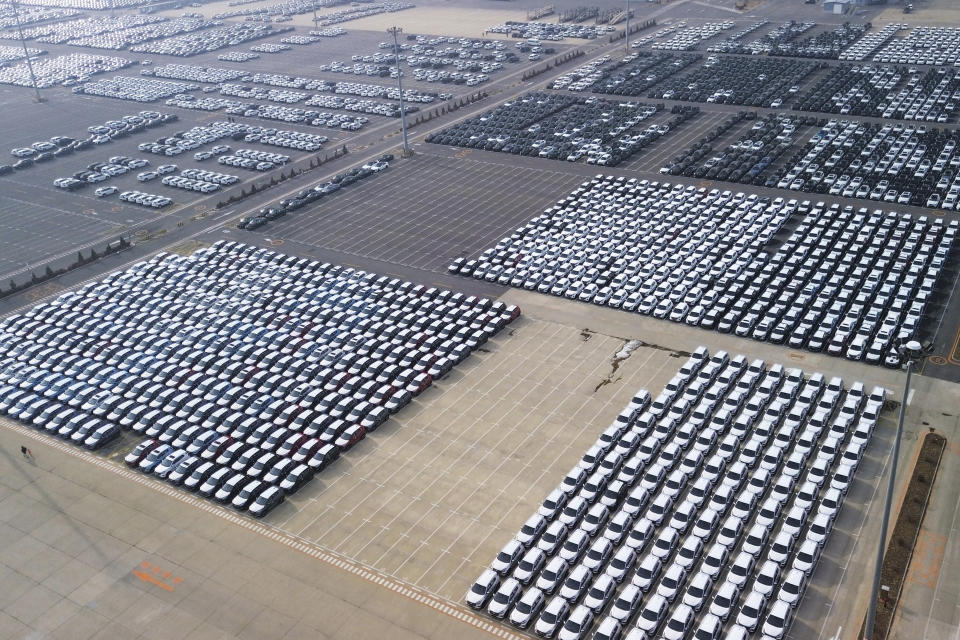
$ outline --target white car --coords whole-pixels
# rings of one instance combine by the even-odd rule
[[[563,624],[570,610],[570,605],[563,597],[558,595],[551,599],[541,613],[534,627],[534,632],[539,636],[553,639]]]
[[[492,569],[487,569],[481,575],[475,583],[467,593],[465,599],[468,605],[476,609],[482,609],[498,588],[500,584],[499,576]]]
[[[545,563],[546,555],[541,549],[535,547],[527,550],[514,570],[513,576],[524,586],[529,585],[533,578],[538,573]]]
[[[780,565],[777,562],[767,559],[760,567],[757,571],[753,586],[753,590],[764,595],[765,597],[770,598],[777,586],[781,571]]]
[[[544,606],[545,600],[544,594],[538,589],[534,587],[529,589],[523,595],[516,603],[509,617],[509,622],[515,626],[522,629],[526,629]]]
[[[638,587],[645,593],[649,591],[660,574],[663,567],[661,560],[657,557],[652,555],[647,555],[639,564],[631,582]]]
[[[506,544],[498,554],[491,565],[491,568],[501,576],[503,576],[511,572],[519,560],[524,550],[523,546],[517,539],[512,539]]]
[[[104,197],[118,192],[118,188],[112,185],[110,186],[103,187],[96,189],[95,194],[98,197]]]
[[[637,619],[635,626],[652,637],[655,632],[663,622],[667,615],[669,607],[669,603],[662,595],[654,594],[641,611]]]
[[[583,604],[593,611],[594,614],[599,614],[606,606],[614,595],[618,584],[612,577],[606,574],[602,574],[596,578],[594,582],[587,591]]]
[[[661,634],[662,640],[684,640],[694,624],[695,614],[694,610],[689,606],[685,604],[681,604],[675,607],[670,617],[667,621]]]
[[[767,602],[767,597],[761,593],[752,590],[747,596],[736,618],[736,623],[745,627],[752,633],[759,625],[764,613]]]
[[[629,584],[623,588],[611,607],[610,615],[625,624],[639,608],[643,598],[643,592],[637,585]]]
[[[785,576],[777,593],[777,600],[786,602],[793,608],[797,607],[805,591],[807,584],[807,576],[801,569],[791,569]]]
[[[762,632],[765,638],[779,639],[785,636],[790,626],[793,615],[793,611],[790,604],[781,600],[777,600],[771,607],[762,627]]]
[[[683,567],[677,564],[672,564],[664,573],[656,592],[658,595],[662,596],[672,603],[681,592],[686,582],[687,574],[687,570]]]
[[[731,615],[740,595],[740,589],[739,585],[733,582],[727,581],[720,586],[711,603],[709,609],[709,613],[713,614],[725,622]]]
[[[501,585],[494,594],[490,602],[487,610],[493,617],[501,619],[504,618],[519,598],[522,592],[522,588],[520,582],[514,578],[507,578]]]
[[[536,587],[548,595],[551,595],[563,582],[569,570],[569,564],[559,556],[555,556],[549,560],[541,572],[536,582]]]
[[[699,612],[709,598],[713,588],[714,581],[709,575],[701,571],[694,575],[689,584],[683,596],[683,603],[691,607],[695,611]]]
[[[557,635],[559,640],[581,640],[593,624],[594,618],[594,614],[588,606],[584,605],[578,605],[571,613],[564,623]]]

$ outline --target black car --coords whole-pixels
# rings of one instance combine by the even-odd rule
[[[300,464],[293,468],[281,482],[279,486],[283,493],[289,495],[294,493],[313,478],[315,474],[315,470],[307,464]]]

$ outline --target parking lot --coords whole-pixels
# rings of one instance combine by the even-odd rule
[[[319,202],[254,232],[275,241],[290,242],[305,249],[318,248],[429,271],[443,271],[451,258],[472,253],[505,234],[522,219],[523,211],[537,210],[548,205],[555,194],[575,184],[578,179],[557,171],[502,167],[472,160],[465,149],[453,161],[428,155],[400,162],[383,173],[369,179],[360,186],[339,191]]]
[[[866,605],[865,583],[873,565],[879,517],[903,371],[865,364],[893,356],[891,335],[933,338],[936,356],[925,363],[908,412],[901,474],[909,468],[917,439],[929,427],[956,437],[955,387],[934,377],[958,379],[960,301],[953,295],[956,283],[955,213],[935,210],[926,201],[895,200],[912,185],[897,184],[893,201],[868,202],[852,191],[792,187],[796,178],[813,178],[828,155],[803,164],[798,153],[821,126],[808,121],[785,100],[777,112],[792,118],[787,142],[776,152],[754,149],[754,120],[739,122],[711,142],[713,149],[683,178],[657,172],[739,110],[750,97],[738,97],[726,105],[701,103],[720,87],[669,103],[617,137],[673,122],[672,106],[700,107],[702,111],[641,146],[614,170],[587,165],[587,152],[570,162],[492,152],[450,140],[428,145],[423,137],[485,112],[528,91],[587,99],[595,94],[544,89],[549,82],[580,64],[572,61],[529,82],[519,82],[519,72],[535,63],[523,60],[492,76],[489,84],[474,86],[410,81],[403,86],[419,91],[449,91],[456,96],[490,86],[494,95],[464,110],[412,128],[413,158],[397,158],[360,183],[335,191],[253,231],[238,229],[236,223],[341,172],[398,150],[397,120],[374,114],[365,130],[351,131],[264,119],[253,114],[230,116],[244,124],[330,136],[318,154],[347,144],[351,153],[327,166],[216,213],[207,214],[217,198],[173,186],[192,187],[185,180],[204,179],[198,170],[225,172],[245,180],[275,176],[283,167],[260,172],[193,157],[220,142],[231,146],[228,156],[239,150],[290,155],[290,162],[307,159],[308,153],[253,141],[217,140],[169,158],[138,149],[139,144],[226,119],[232,114],[188,108],[191,102],[142,104],[130,101],[70,94],[68,87],[45,90],[48,101],[36,106],[25,88],[0,87],[0,105],[9,105],[10,147],[19,147],[57,135],[78,136],[94,125],[145,109],[175,113],[180,120],[0,177],[1,280],[50,256],[74,254],[79,246],[151,229],[157,239],[109,261],[124,268],[162,247],[184,257],[201,247],[195,258],[171,258],[170,264],[189,265],[180,276],[159,279],[142,277],[142,267],[112,280],[120,289],[91,283],[77,302],[79,318],[101,309],[112,316],[139,313],[131,328],[109,327],[107,321],[82,323],[74,315],[55,317],[62,326],[43,332],[27,320],[19,322],[29,339],[43,343],[8,352],[0,344],[0,376],[24,389],[40,382],[17,369],[12,360],[38,361],[29,366],[56,367],[57,354],[43,350],[58,345],[103,360],[118,357],[123,348],[149,352],[169,365],[153,367],[149,398],[133,409],[140,425],[108,444],[98,456],[3,418],[4,481],[0,491],[0,538],[10,541],[10,552],[0,555],[0,571],[13,587],[1,603],[0,628],[15,636],[38,631],[56,635],[122,637],[134,632],[147,636],[227,635],[257,637],[444,637],[486,635],[517,639],[524,633],[505,622],[467,608],[464,595],[485,568],[641,388],[656,397],[698,345],[764,360],[767,366],[800,367],[806,376],[822,371],[825,381],[840,375],[845,389],[862,380],[867,395],[875,385],[885,387],[887,404],[877,417],[867,448],[859,450],[859,469],[854,478],[840,477],[847,494],[835,521],[813,532],[818,538],[832,528],[786,637],[795,640],[828,640],[852,636],[859,628]],[[294,92],[333,97],[361,97],[392,105],[387,95],[325,92],[312,84],[315,80],[352,82],[392,87],[394,79],[319,69],[335,59],[350,64],[352,56],[384,52],[377,44],[388,36],[380,31],[361,31],[345,23],[350,35],[326,38],[243,62],[217,60],[221,54],[279,41],[286,33],[186,58],[123,49],[106,53],[139,59],[149,56],[153,63],[95,77],[139,76],[139,71],[173,63],[298,76],[290,86],[276,77],[265,82],[230,79],[225,92],[193,90],[197,97],[286,105]],[[827,68],[803,75],[801,67],[818,59],[804,57],[804,48],[830,40],[823,36],[848,17],[830,16],[819,6],[761,6],[744,15],[704,2],[680,2],[637,9],[637,18],[656,12],[658,27],[636,34],[637,39],[664,28],[664,51],[688,50],[706,60],[710,47],[743,30],[743,42],[761,39],[789,19],[816,21],[814,28],[798,27],[798,37],[774,37],[771,41],[803,43],[797,55],[743,57],[758,72],[797,63],[797,74],[776,89],[787,96],[802,96],[829,73]],[[298,319],[297,302],[318,301],[309,313],[322,313],[323,343],[350,352],[372,335],[428,358],[406,357],[421,375],[437,370],[425,388],[406,378],[389,395],[405,408],[388,418],[371,405],[386,400],[388,392],[353,380],[383,374],[387,363],[345,356],[340,373],[330,372],[335,389],[323,397],[334,425],[307,422],[314,409],[281,409],[277,403],[304,402],[285,366],[311,350],[310,340],[277,339],[293,331],[322,331]],[[235,425],[233,405],[229,432],[208,440],[179,441],[188,421],[213,424],[225,415],[216,411],[209,380],[203,381],[204,398],[186,398],[163,386],[200,384],[187,367],[224,373],[237,352],[243,357],[257,349],[263,368],[235,385],[230,402],[250,382],[257,393],[277,396],[267,420],[295,431],[272,443],[247,441],[248,427]],[[687,450],[728,451],[744,460],[755,454],[754,467],[789,468],[806,478],[817,455],[841,457],[845,451],[799,435],[814,422],[808,412],[789,437],[749,422],[742,440],[724,445],[725,433],[685,446]],[[936,604],[924,609],[924,598],[953,593],[953,580],[920,579],[914,574],[905,593],[912,615],[899,624],[921,625],[932,640],[946,640],[954,612]],[[143,158],[152,164],[74,192],[54,187],[53,181],[113,156]],[[204,463],[158,445],[141,449],[126,469],[122,460],[143,437],[163,439],[173,448],[201,446],[193,454],[216,466],[194,495],[174,486],[176,473],[196,472]],[[204,262],[224,238],[293,256],[288,261],[242,266],[234,259]],[[671,187],[652,187],[642,195],[614,189],[588,205],[579,186],[599,172],[613,176],[603,180],[670,181]],[[174,200],[168,208],[154,209],[120,202],[115,194],[98,199],[93,190],[104,185],[162,194]],[[608,303],[620,293],[590,269],[627,282],[634,275],[647,289],[632,301],[650,313],[625,313]],[[926,537],[944,536],[944,548],[952,549],[954,505],[938,497]],[[739,480],[737,499],[749,485],[762,494],[746,511],[743,539],[756,523],[751,518],[777,492],[752,483],[749,475]],[[522,270],[525,278],[547,277],[566,282],[555,297],[525,290],[514,281]],[[940,145],[930,151],[942,155],[945,184],[918,183],[945,198],[959,188],[951,173],[952,158]],[[3,410],[26,415],[50,409],[13,392],[0,394]],[[257,329],[227,323],[240,306],[263,303],[271,310],[249,320]],[[88,362],[97,378],[86,386],[133,384],[129,377]],[[589,49],[585,61],[600,53],[623,55],[623,42],[607,47],[605,35],[591,42],[564,42]],[[758,584],[749,572],[724,628],[729,632],[737,622],[748,594]],[[318,276],[306,289],[282,272],[296,264],[298,270],[313,259]],[[62,44],[33,43],[51,51],[43,57],[105,51]],[[669,485],[679,504],[694,494],[689,487],[704,476],[699,466],[685,483]],[[403,22],[403,17],[429,11],[429,7],[363,18],[362,23]],[[296,474],[297,454],[314,461],[320,473],[308,482]],[[767,543],[786,525],[783,516],[798,502],[797,491],[780,491],[786,505]],[[675,588],[656,581],[624,630],[636,625],[654,592]],[[175,163],[175,173],[139,183],[136,173]],[[636,564],[640,564],[675,512],[668,508]],[[155,401],[186,417],[162,416],[141,420]],[[75,281],[103,279],[96,263],[71,274]],[[682,557],[675,550],[692,537],[685,533],[665,554],[665,568]],[[635,214],[641,227],[603,226],[612,219]],[[269,512],[261,524],[242,513],[262,502]],[[27,443],[34,450],[36,466],[15,456],[17,447]],[[167,67],[157,78],[187,83],[195,80]],[[639,97],[594,96],[602,100],[659,103],[645,94]],[[815,501],[799,528],[805,537],[818,514]],[[456,348],[463,360],[448,373],[439,369]],[[92,437],[70,416],[67,436]],[[524,313],[506,327],[506,315],[507,305],[518,305]],[[116,399],[97,396],[91,410],[117,411],[107,405]],[[623,494],[601,496],[615,510],[626,506]],[[844,357],[831,357],[810,345],[818,335],[822,343]],[[797,172],[786,185],[764,185],[771,175],[782,176]],[[875,50],[904,51],[902,32],[895,48],[876,39]],[[704,533],[703,555],[718,544],[715,532]],[[595,624],[611,615],[613,596],[597,612]],[[434,360],[418,350],[443,346],[447,354]],[[857,423],[835,431],[846,447]],[[353,276],[352,268],[374,271],[383,281]],[[732,544],[728,565],[748,544],[739,539]],[[454,330],[440,327],[453,312],[461,315]],[[177,372],[184,346],[198,348]],[[153,299],[142,295],[138,280],[150,280]],[[716,301],[711,333],[696,325],[712,313]],[[606,113],[584,108],[585,120],[606,118]],[[100,342],[122,331],[121,343],[104,347]],[[709,603],[691,618],[696,625],[705,621]],[[690,424],[677,424],[671,434],[690,435]],[[697,173],[706,161],[723,152],[728,156]],[[47,289],[26,290],[39,297],[58,288],[58,280]],[[767,557],[769,544],[760,543],[758,568]],[[274,493],[284,473],[290,493]],[[756,436],[768,433],[761,452],[777,459],[763,459]],[[929,547],[921,547],[917,563],[929,562]],[[181,320],[194,332],[173,335]],[[598,577],[618,569],[610,564],[598,567]],[[681,31],[676,22],[688,18],[694,29]],[[758,161],[765,165],[758,173],[743,179]],[[790,456],[803,450],[810,452],[799,464]],[[688,593],[680,593],[668,610],[672,613]],[[617,446],[637,449],[638,441],[619,441]],[[890,140],[911,136],[901,129],[891,133]],[[686,423],[694,404],[679,408]],[[794,560],[790,555],[777,581],[781,581]],[[856,20],[868,19],[876,10],[865,8]],[[712,598],[726,574],[720,573],[713,585]],[[294,24],[309,22],[309,14],[298,14]],[[688,88],[686,83],[676,91],[702,92],[703,87]],[[462,292],[463,298],[439,292],[436,288]],[[635,250],[636,255],[612,254],[619,248]],[[941,572],[953,570],[947,553]],[[197,311],[203,304],[204,313],[178,311],[179,305]],[[860,123],[856,113],[836,116]],[[327,458],[333,449],[344,453],[334,461]],[[706,567],[695,556],[689,569]],[[572,139],[581,133],[577,124],[568,131]],[[342,335],[347,330],[359,332],[353,341]],[[640,578],[635,569],[622,585]],[[367,316],[383,305],[376,322]],[[698,465],[686,452],[683,465]],[[729,169],[734,165],[744,170],[735,178]],[[490,339],[484,342],[477,332],[489,330]],[[404,373],[391,368],[389,374],[399,380]],[[482,24],[473,10],[469,24]],[[824,476],[823,498],[832,478]],[[85,375],[83,367],[63,375]],[[713,79],[704,74],[697,82],[709,84]],[[761,104],[760,121],[771,108]],[[928,142],[903,140],[904,147]],[[90,513],[107,513],[100,523]],[[852,438],[868,438],[862,428]],[[93,402],[88,389],[80,400]],[[786,420],[787,406],[775,418]],[[404,353],[391,354],[402,365]],[[528,586],[538,583],[535,569]],[[684,590],[697,572],[690,571]],[[648,496],[653,503],[664,491]],[[770,22],[751,29],[762,18]],[[40,109],[52,117],[37,118]],[[283,494],[284,502],[268,502]],[[688,68],[675,77],[687,78]]]

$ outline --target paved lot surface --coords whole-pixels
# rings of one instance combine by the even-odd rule
[[[452,160],[426,155],[420,156],[342,190],[276,222],[270,223],[252,234],[285,241],[289,239],[305,247],[329,249],[361,258],[371,258],[397,265],[444,272],[454,257],[476,253],[503,237],[581,182],[577,176],[547,169],[517,168],[473,162],[464,153]]]
[[[55,442],[53,447],[33,439],[31,432],[7,425],[0,429],[0,616],[0,638],[62,638],[70,640],[132,638],[284,638],[426,639],[511,637],[456,607],[265,527],[194,499],[173,497],[163,486],[135,475],[116,463],[104,462]],[[28,463],[18,454],[22,443],[30,446],[36,462]]]

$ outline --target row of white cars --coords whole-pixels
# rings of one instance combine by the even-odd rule
[[[466,594],[466,603],[543,637],[577,640],[591,636],[596,640],[642,639],[693,640],[744,639],[761,630],[765,639],[785,637],[867,447],[883,407],[885,391],[878,386],[868,396],[861,382],[844,389],[842,380],[766,364],[698,348],[654,400],[642,389],[503,549]]]

